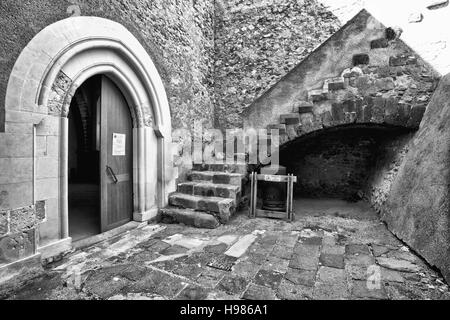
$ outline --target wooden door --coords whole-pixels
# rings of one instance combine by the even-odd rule
[[[101,157],[100,161],[101,183],[101,225],[102,233],[132,220],[133,204],[132,157],[132,122],[130,112],[127,103],[120,91],[111,80],[104,76],[102,77],[101,100]]]

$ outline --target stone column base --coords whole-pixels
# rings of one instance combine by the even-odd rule
[[[157,208],[142,212],[137,212],[133,213],[133,220],[137,222],[154,222],[157,220],[159,209]]]

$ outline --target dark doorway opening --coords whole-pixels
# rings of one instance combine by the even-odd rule
[[[100,198],[100,107],[101,85],[101,76],[96,76],[89,79],[78,88],[71,103],[68,119],[69,125],[68,175],[69,175],[68,197],[69,217],[69,233],[74,242],[101,233]]]
[[[383,205],[402,159],[408,149],[408,144],[414,134],[410,129],[382,124],[354,124],[321,130],[297,139],[283,146],[280,151],[280,164],[286,167],[288,172],[298,177],[298,181],[294,188],[294,207],[300,214],[321,216],[328,215],[352,218],[376,218],[375,214]]]

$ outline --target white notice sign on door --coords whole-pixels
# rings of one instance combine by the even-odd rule
[[[113,133],[112,148],[112,155],[115,156],[125,156],[126,139],[126,135],[125,134]]]

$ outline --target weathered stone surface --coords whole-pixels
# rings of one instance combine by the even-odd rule
[[[319,246],[301,245],[297,245],[294,249],[294,253],[292,257],[290,262],[289,267],[297,269],[309,270],[313,271],[317,270],[318,265],[319,261]]]
[[[391,249],[387,247],[375,244],[373,244],[371,245],[373,252],[374,256],[377,257],[378,257],[389,252]]]
[[[181,223],[192,226],[200,228],[211,228],[209,229],[217,228],[220,224],[219,222],[213,215],[205,213],[187,209],[171,208],[165,208],[160,210],[161,214],[161,221],[165,223]]]
[[[209,245],[204,248],[205,252],[215,253],[220,254],[224,253],[227,250],[228,246],[228,245],[224,243],[220,244],[214,245]]]
[[[370,44],[371,49],[386,48],[389,46],[389,41],[385,38],[379,38],[381,39],[372,40]]]
[[[199,286],[196,286],[190,285],[184,289],[180,292],[176,298],[178,300],[204,300],[207,298],[208,294],[208,290]]]
[[[285,300],[308,300],[312,299],[313,295],[313,288],[300,285],[296,285],[290,282],[283,279],[280,284],[277,290],[277,295],[280,299]]]
[[[343,255],[333,254],[322,253],[319,260],[322,265],[329,267],[337,268],[342,269],[344,268],[344,257]]]
[[[228,275],[227,275],[219,282],[218,287],[219,289],[224,291],[230,294],[238,294],[242,293],[245,289],[248,283],[246,279],[245,278]]]
[[[230,199],[214,197],[207,197],[195,196],[178,193],[175,193],[169,196],[169,205],[203,211],[216,213],[220,222],[222,223],[226,223],[234,212],[235,212],[236,204],[234,200]]]
[[[366,254],[366,255],[370,253],[369,248],[364,244],[350,244],[345,246],[345,253],[348,255],[362,254]]]
[[[448,203],[447,199],[448,185],[445,178],[449,173],[448,163],[449,159],[445,146],[450,138],[449,126],[450,76],[442,79],[440,84],[429,104],[422,120],[422,126],[417,134],[414,142],[405,158],[404,162],[399,170],[397,178],[394,182],[386,202],[383,218],[394,233],[423,256],[428,262],[438,267],[447,279],[450,280],[450,257],[448,253],[450,246],[448,240],[450,233],[444,226],[448,225],[449,219],[447,213]]]
[[[376,260],[377,264],[384,267],[388,269],[400,271],[405,272],[418,272],[422,269],[418,266],[408,261],[394,258],[390,258],[378,257]]]
[[[314,271],[295,269],[289,268],[287,272],[285,273],[284,278],[289,281],[297,285],[301,285],[309,287],[313,287],[315,282],[316,272]]]
[[[30,256],[34,254],[36,249],[35,233],[35,229],[31,229],[23,232],[17,232],[0,238],[0,265],[10,263],[24,258]]]
[[[283,277],[284,276],[280,273],[275,271],[261,269],[256,275],[254,279],[254,283],[258,285],[267,287],[276,290],[280,283]]]
[[[246,290],[243,295],[242,298],[246,300],[276,300],[276,296],[274,291],[271,289],[267,287],[258,285],[251,283]]]
[[[300,237],[299,240],[299,242],[305,245],[309,245],[320,246],[322,243],[322,238],[320,237]]]
[[[351,287],[351,293],[353,297],[364,299],[386,299],[388,298],[385,291],[383,286],[381,285],[380,284],[380,288],[371,288],[373,287],[368,288],[368,282],[366,281],[353,281]]]

